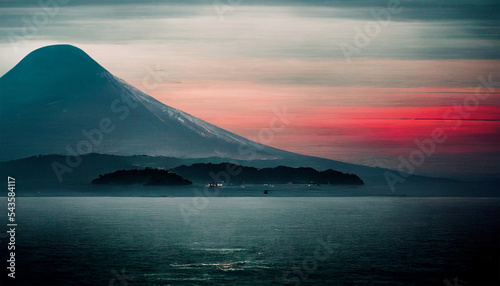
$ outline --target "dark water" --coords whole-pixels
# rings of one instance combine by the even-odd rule
[[[500,198],[412,198],[356,197],[206,198],[139,198],[81,197],[18,198],[17,217],[19,225],[16,230],[17,262],[16,283],[10,283],[2,273],[1,285],[468,285],[497,285],[499,280],[500,212]],[[5,237],[1,237],[2,268],[5,272]],[[5,213],[1,211],[0,220],[6,222]],[[5,233],[5,223],[1,223],[2,233]]]

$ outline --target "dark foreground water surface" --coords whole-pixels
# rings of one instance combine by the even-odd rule
[[[217,197],[203,198],[181,197],[168,198],[118,197],[22,197],[17,200],[16,259],[16,284],[6,279],[6,272],[2,274],[1,285],[447,285],[499,285],[500,210],[500,198],[333,197]],[[2,268],[5,272],[6,239],[4,234],[1,238]],[[6,211],[0,213],[2,233],[5,233]]]

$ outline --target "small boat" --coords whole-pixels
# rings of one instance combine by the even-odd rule
[[[268,194],[269,192],[269,190],[264,190],[264,194]]]
[[[207,184],[204,186],[206,187],[214,188],[212,187],[218,187],[222,186],[222,184],[215,182],[211,182]]]

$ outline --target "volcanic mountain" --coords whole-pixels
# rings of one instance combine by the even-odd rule
[[[262,159],[279,158],[286,156],[287,152],[255,143],[158,101],[111,74],[80,49],[69,45],[54,45],[37,49],[28,55],[10,71],[0,78],[0,144],[2,148],[0,152],[0,161],[15,159],[39,154],[57,154],[86,153],[90,152],[123,155],[148,155],[190,158],[223,157],[238,159]]]

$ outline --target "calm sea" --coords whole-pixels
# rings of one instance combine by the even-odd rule
[[[16,283],[9,283],[4,272],[1,279],[2,285],[273,285],[465,285],[496,285],[499,280],[500,213],[500,198],[331,197],[215,197],[205,198],[179,197],[171,198],[113,197],[22,197],[17,200],[16,257]],[[6,239],[4,234],[1,238],[2,268],[5,272]],[[6,211],[1,211],[1,232],[5,234]]]

